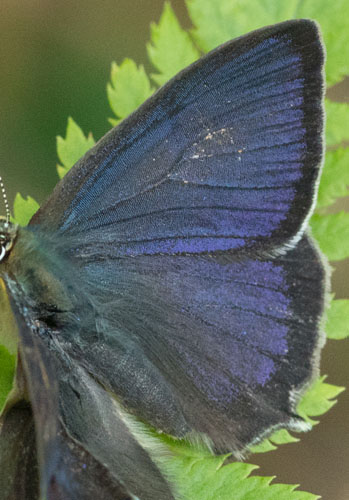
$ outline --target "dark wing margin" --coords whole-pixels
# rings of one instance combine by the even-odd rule
[[[101,383],[115,393],[127,409],[156,428],[180,437],[198,432],[209,436],[216,450],[223,452],[234,451],[237,456],[251,444],[277,428],[285,427],[295,430],[306,430],[307,426],[295,413],[301,393],[318,373],[319,353],[324,339],[321,332],[321,320],[324,308],[325,274],[320,255],[309,238],[305,235],[294,249],[274,259],[252,259],[236,260],[233,254],[202,256],[145,256],[134,259],[103,260],[86,263],[84,270],[86,279],[84,289],[90,292],[101,315],[96,324],[98,341],[92,342],[82,329],[78,336],[75,330],[66,347],[81,365],[86,367]]]
[[[295,20],[264,28],[227,43],[213,51],[180,73],[159,90],[136,111],[97,143],[72,169],[57,186],[53,194],[30,222],[49,230],[56,229],[68,236],[78,235],[76,245],[86,253],[99,241],[117,256],[156,254],[176,254],[248,249],[253,253],[278,254],[288,244],[294,245],[301,237],[315,197],[323,149],[323,48],[317,25],[309,20]]]

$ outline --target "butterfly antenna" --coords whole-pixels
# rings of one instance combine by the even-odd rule
[[[3,199],[5,207],[6,217],[6,221],[8,225],[10,221],[10,212],[8,200],[6,190],[3,181],[2,177],[0,175],[0,187],[2,194]]]

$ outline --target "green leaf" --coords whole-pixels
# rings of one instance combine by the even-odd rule
[[[331,339],[343,339],[349,337],[349,300],[340,299],[338,300],[332,300],[329,310],[327,312],[327,318],[326,329],[327,337]]]
[[[263,453],[277,449],[277,445],[292,443],[298,442],[300,439],[295,437],[289,433],[286,429],[281,429],[274,432],[269,438],[265,439],[260,443],[250,448],[251,453]]]
[[[327,146],[331,146],[336,145],[344,141],[349,141],[349,105],[345,103],[334,102],[327,99],[325,100],[326,114],[326,142]]]
[[[252,453],[264,453],[278,449],[276,448],[278,447],[273,444],[272,443],[270,439],[267,438],[255,445],[250,447],[249,450]]]
[[[9,354],[13,355],[17,353],[18,341],[18,329],[16,321],[14,316],[12,310],[9,299],[7,290],[3,280],[1,278],[0,283],[0,312],[1,310],[0,319],[0,345],[6,348]],[[0,368],[2,368],[1,362],[0,364]]]
[[[271,441],[278,445],[287,443],[291,443],[298,442],[300,439],[293,436],[285,429],[281,429],[275,432],[274,432],[270,438]]]
[[[325,207],[335,202],[337,198],[347,196],[349,193],[349,148],[339,148],[336,150],[327,152],[325,158],[325,163],[320,182],[317,203],[317,208]]]
[[[23,227],[27,225],[32,217],[36,212],[39,208],[39,205],[32,197],[28,196],[25,198],[22,197],[20,193],[17,193],[15,197],[13,209],[14,219],[16,223]]]
[[[330,261],[337,261],[349,257],[349,213],[343,211],[338,213],[325,215],[314,214],[311,219],[310,224],[313,235],[318,242],[321,249],[327,256]]]
[[[336,2],[328,2],[328,0],[290,0],[286,1],[264,0],[187,0],[187,6],[194,26],[193,35],[200,48],[207,51],[226,41],[261,27],[294,18],[310,18],[318,21],[321,27],[327,51],[326,75],[328,84],[331,85],[343,79],[344,75],[349,74],[349,32],[346,21],[349,15],[349,3],[345,0],[336,0]]]
[[[330,409],[337,402],[335,399],[339,394],[345,390],[345,388],[325,383],[326,376],[319,377],[307,391],[300,402],[297,409],[298,414],[308,422],[313,425],[319,422],[310,418],[310,417],[322,415]]]
[[[130,59],[125,59],[119,67],[114,61],[111,68],[111,81],[107,86],[107,93],[109,102],[112,110],[118,118],[117,120],[110,119],[109,121],[114,125],[126,117],[143,103],[153,92],[149,79],[142,65],[138,67],[134,61]]]
[[[56,142],[57,148],[57,152],[59,159],[64,166],[58,165],[57,169],[59,177],[62,178],[79,159],[95,144],[95,142],[91,133],[86,138],[82,130],[70,116],[68,120],[66,133],[66,137],[57,136]]]
[[[320,497],[311,494],[295,490],[296,486],[281,484],[271,484],[273,478],[256,476],[250,476],[251,472],[257,468],[255,465],[237,462],[225,464],[228,456],[206,456],[201,458],[196,455],[190,456],[188,450],[181,452],[178,443],[173,449],[174,456],[163,468],[175,479],[179,491],[187,500],[233,500],[313,500]]]
[[[286,19],[290,19],[296,17],[299,0],[289,0],[286,2],[280,2],[273,0],[237,0],[187,0],[186,2],[190,16],[195,27],[193,34],[198,44],[202,50],[207,51],[211,50],[224,42],[258,28],[264,26],[279,22]]]
[[[0,398],[0,414],[7,397],[9,393],[12,388],[15,371],[16,355],[11,353],[7,350],[5,346],[0,345]]]
[[[147,46],[148,55],[152,63],[160,73],[152,75],[153,80],[159,85],[163,84],[182,69],[190,64],[198,58],[200,54],[194,45],[188,33],[181,28],[178,20],[170,4],[166,2],[160,19],[159,24],[151,23],[151,41]]]
[[[0,280],[0,354],[0,416],[7,396],[12,388],[16,365],[18,342],[18,329],[16,321],[12,311],[7,291],[3,280]]]

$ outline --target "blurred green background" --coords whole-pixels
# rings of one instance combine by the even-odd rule
[[[55,139],[56,135],[65,135],[67,116],[72,116],[86,133],[91,130],[97,140],[110,128],[106,118],[112,116],[105,92],[112,60],[119,62],[127,56],[151,69],[146,56],[145,43],[149,38],[149,23],[158,20],[163,6],[163,0],[105,0],[98,2],[93,0],[61,1],[37,0],[0,0],[0,69],[0,94],[1,118],[0,122],[1,154],[0,172],[4,178],[11,203],[17,190],[24,195],[30,194],[41,203],[50,192],[58,179],[55,168],[57,160]],[[349,500],[349,434],[348,430],[349,398],[347,392],[341,396],[338,404],[321,419],[321,424],[302,438],[302,443],[282,446],[278,451],[252,457],[251,461],[262,465],[261,474],[276,475],[281,482],[300,483],[303,489],[322,494],[325,500]],[[330,382],[339,385],[349,385],[349,341],[327,342],[322,361],[322,373],[328,373]],[[337,298],[347,298],[349,294],[349,263],[345,261],[337,264],[333,277],[333,286]],[[347,80],[331,90],[330,97],[335,100],[349,101],[349,84]],[[173,0],[172,5],[184,28],[190,24],[183,0]],[[349,210],[348,200],[341,200],[342,208]]]

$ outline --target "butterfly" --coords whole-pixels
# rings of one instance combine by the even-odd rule
[[[176,498],[175,488],[159,469],[155,450],[142,424],[175,437],[203,441],[215,453],[231,452],[238,458],[276,429],[307,430],[307,425],[295,411],[300,397],[318,371],[320,349],[323,343],[320,323],[324,307],[325,271],[321,256],[306,227],[314,206],[323,153],[323,74],[324,52],[317,24],[308,20],[294,20],[266,27],[222,45],[179,73],[115,128],[108,132],[69,172],[24,229],[3,218],[0,223],[0,279],[3,307],[14,316],[19,348],[16,382],[0,420],[0,487],[5,499],[41,499],[168,500]]]

